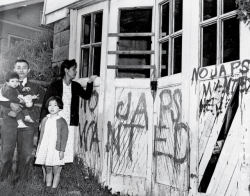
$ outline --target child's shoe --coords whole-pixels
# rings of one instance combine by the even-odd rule
[[[51,188],[50,192],[53,196],[54,193],[54,196],[57,192],[57,188]]]
[[[22,128],[26,128],[29,127],[25,125],[23,121],[19,121],[18,124],[17,128],[20,128],[18,129]]]
[[[46,186],[45,189],[46,192],[51,192],[51,187],[53,186]]]
[[[24,122],[25,121],[30,123],[34,123],[34,122],[31,118],[30,116],[25,116]]]

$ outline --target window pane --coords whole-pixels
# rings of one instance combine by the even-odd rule
[[[151,37],[121,37],[119,41],[119,51],[131,51],[150,50],[151,48]],[[150,65],[150,55],[119,55],[119,60],[118,64],[121,65],[131,65],[132,68],[133,66],[134,65]],[[118,72],[118,77],[141,78],[149,77],[150,70],[123,70],[119,69]]]
[[[119,50],[122,51],[141,50],[150,50],[151,46],[151,37],[121,37],[119,41]]]
[[[174,39],[174,55],[173,70],[173,74],[181,73],[181,67],[182,63],[181,65],[182,49],[182,36],[179,37]]]
[[[119,60],[118,65],[150,65],[150,55],[119,55]],[[150,70],[149,69],[141,70],[125,70],[119,69],[118,73],[118,77],[121,78],[149,78],[150,74]]]
[[[217,16],[217,0],[204,0],[203,3],[203,20],[206,20],[211,18]]]
[[[99,13],[95,15],[95,42],[94,40],[95,44],[97,42],[101,42],[102,40],[102,18],[103,14],[101,13]]]
[[[94,52],[93,67],[93,75],[101,76],[100,75],[100,71],[101,55],[101,47],[94,47]]]
[[[182,0],[175,0],[175,6],[174,21],[174,32],[175,32],[182,29]]]
[[[10,39],[10,43],[9,41],[10,44],[9,47],[14,47],[16,43],[20,42],[25,41],[24,39],[16,37],[12,37],[11,35]]]
[[[165,36],[169,35],[169,3],[167,3],[163,5],[162,4],[161,9],[162,13],[161,14],[161,37],[165,37]]]
[[[90,15],[85,17],[84,18],[84,30],[83,28],[84,35],[83,44],[88,44],[90,43],[90,39],[91,23],[91,17]]]
[[[223,22],[224,32],[223,51],[223,62],[227,62],[240,59],[239,58],[239,52],[240,54],[239,47],[239,19],[235,18],[230,19]]]
[[[120,33],[126,33],[145,32],[151,32],[152,20],[152,10],[150,9],[138,9],[136,10],[123,10],[121,11],[120,22]]]
[[[223,6],[224,10],[223,8],[223,13],[226,13],[237,9],[236,5],[235,0],[224,0],[223,2]]]
[[[88,77],[89,63],[89,48],[84,48],[86,49],[82,49],[82,56],[81,54],[82,58],[81,61],[82,63],[81,62],[80,74],[79,72],[80,77]]]
[[[161,77],[169,75],[168,74],[168,59],[169,49],[168,51],[169,47],[169,42],[164,42],[166,43],[162,43],[161,46]]]
[[[203,47],[203,67],[211,65],[215,65],[216,63],[216,38],[217,26],[218,25],[214,24],[203,28],[203,41],[202,39]]]

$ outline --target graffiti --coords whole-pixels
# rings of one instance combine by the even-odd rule
[[[223,107],[227,107],[231,99],[232,93],[233,95],[237,86],[237,85],[241,83],[239,82],[240,78],[230,78],[224,77],[224,78],[216,80],[217,81],[210,81],[207,83],[203,83],[202,88],[202,94],[200,99],[199,110],[199,116],[203,113],[210,112],[214,115],[218,116],[218,115],[222,113]]]
[[[241,62],[242,61],[238,61],[230,63],[230,74],[222,63],[221,67],[220,65],[219,72],[217,69],[219,68],[216,66],[212,67],[215,69],[211,69],[209,77],[209,69],[205,67],[200,68],[198,69],[194,68],[193,71],[192,78],[192,82],[195,81],[197,82],[198,78],[203,79],[207,77],[211,78],[209,79],[215,79],[213,78],[220,77],[229,75],[233,75],[236,73],[245,74],[249,72],[249,68],[248,68],[250,64],[250,60],[246,59]]]
[[[177,164],[181,164],[187,161],[189,150],[188,140],[186,143],[185,154],[181,157],[179,157],[179,152],[181,149],[180,143],[178,141],[178,135],[182,135],[184,132],[187,136],[187,139],[189,139],[189,127],[185,123],[181,122],[181,116],[182,94],[180,90],[181,89],[175,89],[172,97],[172,91],[169,89],[163,89],[159,95],[160,99],[160,114],[159,119],[158,126],[154,127],[156,128],[156,136],[155,141],[156,145],[156,149],[154,153],[155,157],[161,156],[165,156],[169,158],[173,161],[175,165]],[[162,148],[163,143],[161,142],[167,143],[167,137],[162,137],[164,131],[171,132],[174,134],[174,139],[173,150],[169,150],[174,152],[173,153],[169,153],[162,151],[163,147]],[[170,114],[170,118],[169,120],[168,114]],[[169,124],[172,123],[172,126]],[[170,129],[173,127],[173,130]]]
[[[121,140],[120,142],[121,134],[121,129],[125,130],[129,132],[128,152],[128,156],[131,162],[133,161],[132,155],[133,151],[133,141],[135,136],[135,132],[144,129],[148,130],[148,118],[146,101],[145,97],[145,93],[141,94],[136,108],[135,111],[131,111],[131,100],[132,94],[130,91],[127,96],[128,97],[128,101],[126,105],[126,111],[124,115],[119,112],[123,109],[124,105],[123,101],[118,102],[116,109],[116,117],[118,122],[118,126],[116,128],[112,128],[111,122],[109,121],[107,125],[108,131],[106,148],[106,152],[109,152],[109,148],[113,148],[113,152],[115,149],[118,157],[121,155],[120,148],[121,150]],[[139,123],[137,119],[140,119],[140,117],[144,117],[144,124]],[[131,115],[132,113],[132,117],[130,117]]]
[[[95,89],[92,94],[91,99],[87,101],[86,100],[82,100],[81,105],[81,109],[82,107],[85,114],[84,116],[86,117],[87,116],[92,118],[88,119],[85,119],[82,126],[80,122],[80,130],[79,128],[80,134],[80,148],[84,148],[85,152],[90,151],[93,149],[93,145],[95,145],[96,146],[98,155],[100,156],[100,148],[99,144],[100,142],[98,134],[97,121],[97,107],[99,99],[99,95],[97,91]],[[89,115],[87,115],[87,112],[89,112]]]

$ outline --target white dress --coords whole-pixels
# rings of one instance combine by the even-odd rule
[[[41,142],[39,146],[36,154],[36,159],[35,164],[50,166],[64,165],[65,162],[64,159],[60,160],[59,156],[59,152],[60,151],[56,150],[57,134],[57,129],[56,120],[62,117],[59,116],[51,118],[49,113],[48,116],[47,114],[48,119],[45,124],[43,137]]]
[[[70,118],[71,112],[70,114],[71,108],[71,100],[72,96],[71,87],[71,83],[68,87],[63,81],[63,94],[62,99],[64,104],[63,106],[63,110],[59,112],[59,115],[65,119],[68,125],[68,131],[69,129],[68,138],[64,155],[64,161],[65,163],[69,163],[73,162],[74,156],[74,130],[75,126],[70,126]]]

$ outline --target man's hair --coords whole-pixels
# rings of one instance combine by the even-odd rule
[[[12,71],[8,71],[5,76],[5,81],[8,82],[9,82],[10,79],[14,79],[15,78],[19,80],[19,76],[16,72]]]
[[[63,109],[63,102],[61,98],[57,96],[51,96],[46,102],[45,107],[48,111],[49,103],[49,102],[53,100],[56,101],[57,105],[58,105],[59,109]]]
[[[15,65],[18,63],[26,63],[28,66],[29,69],[29,63],[24,59],[19,59],[15,61]]]

